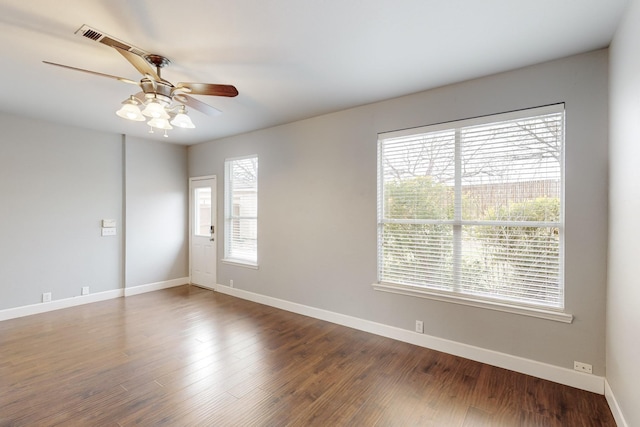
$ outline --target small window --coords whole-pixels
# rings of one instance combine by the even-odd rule
[[[460,299],[484,300],[495,303],[548,309],[561,311],[564,307],[563,260],[564,229],[563,216],[563,180],[564,104],[381,134],[378,141],[378,282],[399,289],[449,296]]]
[[[195,236],[211,237],[211,187],[202,187],[200,188],[196,188],[194,192],[196,209],[195,212]]]
[[[258,160],[257,156],[225,160],[225,261],[257,266],[257,250],[258,184]]]

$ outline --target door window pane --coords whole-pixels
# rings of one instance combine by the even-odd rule
[[[195,222],[194,233],[197,236],[209,237],[211,233],[211,188],[209,187],[195,188],[195,215],[194,224]]]

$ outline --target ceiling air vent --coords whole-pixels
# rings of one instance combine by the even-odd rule
[[[89,39],[99,42],[108,46],[128,51],[144,58],[148,53],[138,48],[116,39],[98,30],[83,24],[75,33],[76,34]]]

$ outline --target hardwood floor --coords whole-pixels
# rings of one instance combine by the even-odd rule
[[[598,395],[303,316],[190,286],[181,287],[0,322],[0,426],[292,426],[616,426],[603,396]]]

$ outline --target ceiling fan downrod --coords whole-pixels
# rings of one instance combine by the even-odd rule
[[[161,55],[155,54],[144,55],[145,60],[156,67],[156,72],[159,77],[162,78],[161,73],[161,69],[171,63],[169,59]]]

